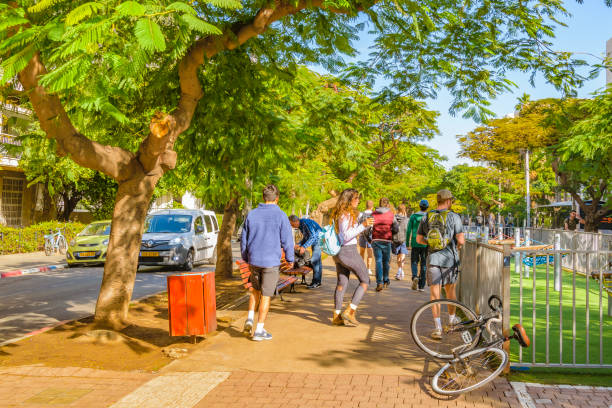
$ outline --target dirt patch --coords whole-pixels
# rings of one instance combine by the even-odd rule
[[[169,337],[169,330],[167,293],[160,293],[131,304],[129,317],[132,324],[119,332],[93,331],[93,317],[89,317],[62,325],[44,333],[4,346],[0,348],[0,367],[37,364],[55,367],[80,367],[113,370],[133,370],[156,371],[173,360],[171,357],[184,357],[207,341],[204,337],[197,337],[197,344],[192,344],[190,337]],[[245,291],[240,280],[216,278],[216,298],[218,310],[242,297]],[[217,317],[218,331],[207,335],[212,336],[228,327],[234,317],[218,312]]]

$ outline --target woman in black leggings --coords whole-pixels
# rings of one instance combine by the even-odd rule
[[[357,236],[373,223],[373,219],[369,217],[361,224],[357,222],[358,217],[359,193],[354,189],[346,189],[340,195],[336,205],[330,213],[342,245],[339,253],[333,257],[337,272],[337,286],[335,292],[335,309],[333,319],[333,325],[344,325],[346,320],[354,325],[359,323],[356,318],[356,309],[367,289],[370,281],[367,268],[357,249]],[[352,271],[360,282],[353,295],[350,305],[341,314],[344,295],[349,281],[349,276]]]

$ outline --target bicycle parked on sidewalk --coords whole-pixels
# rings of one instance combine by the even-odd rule
[[[441,299],[428,302],[422,305],[414,314],[411,321],[411,334],[418,347],[430,356],[447,361],[431,380],[432,389],[437,393],[444,395],[458,395],[483,386],[499,376],[509,361],[508,353],[502,349],[503,342],[516,339],[522,347],[529,347],[530,340],[522,326],[518,323],[512,327],[513,335],[506,337],[502,334],[502,301],[496,294],[487,299],[491,312],[477,316],[469,307],[455,300]],[[432,339],[431,334],[435,328],[434,315],[440,316],[443,327],[441,340]]]
[[[67,243],[66,239],[62,233],[60,228],[57,228],[57,232],[53,233],[51,229],[49,234],[44,236],[44,247],[45,255],[49,256],[53,253],[59,252],[61,254],[65,254],[67,249]]]

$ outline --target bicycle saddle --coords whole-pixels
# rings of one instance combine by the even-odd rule
[[[529,347],[530,343],[530,340],[524,329],[522,325],[518,324],[516,324],[511,328],[514,332],[514,338],[519,342],[520,346],[524,348]]]

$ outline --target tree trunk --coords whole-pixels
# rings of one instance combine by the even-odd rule
[[[110,239],[108,247],[107,260],[104,269],[104,273],[95,311],[95,322],[100,326],[115,330],[119,330],[127,325],[128,306],[131,299],[136,275],[144,222],[153,192],[161,173],[153,175],[146,175],[141,172],[129,179],[119,183],[112,220]]]
[[[217,253],[216,274],[220,275],[221,274],[227,278],[231,278],[233,270],[233,262],[231,242],[236,223],[237,217],[239,213],[239,204],[240,197],[236,194],[229,200],[224,209],[224,213],[221,227],[219,233],[217,245]]]

